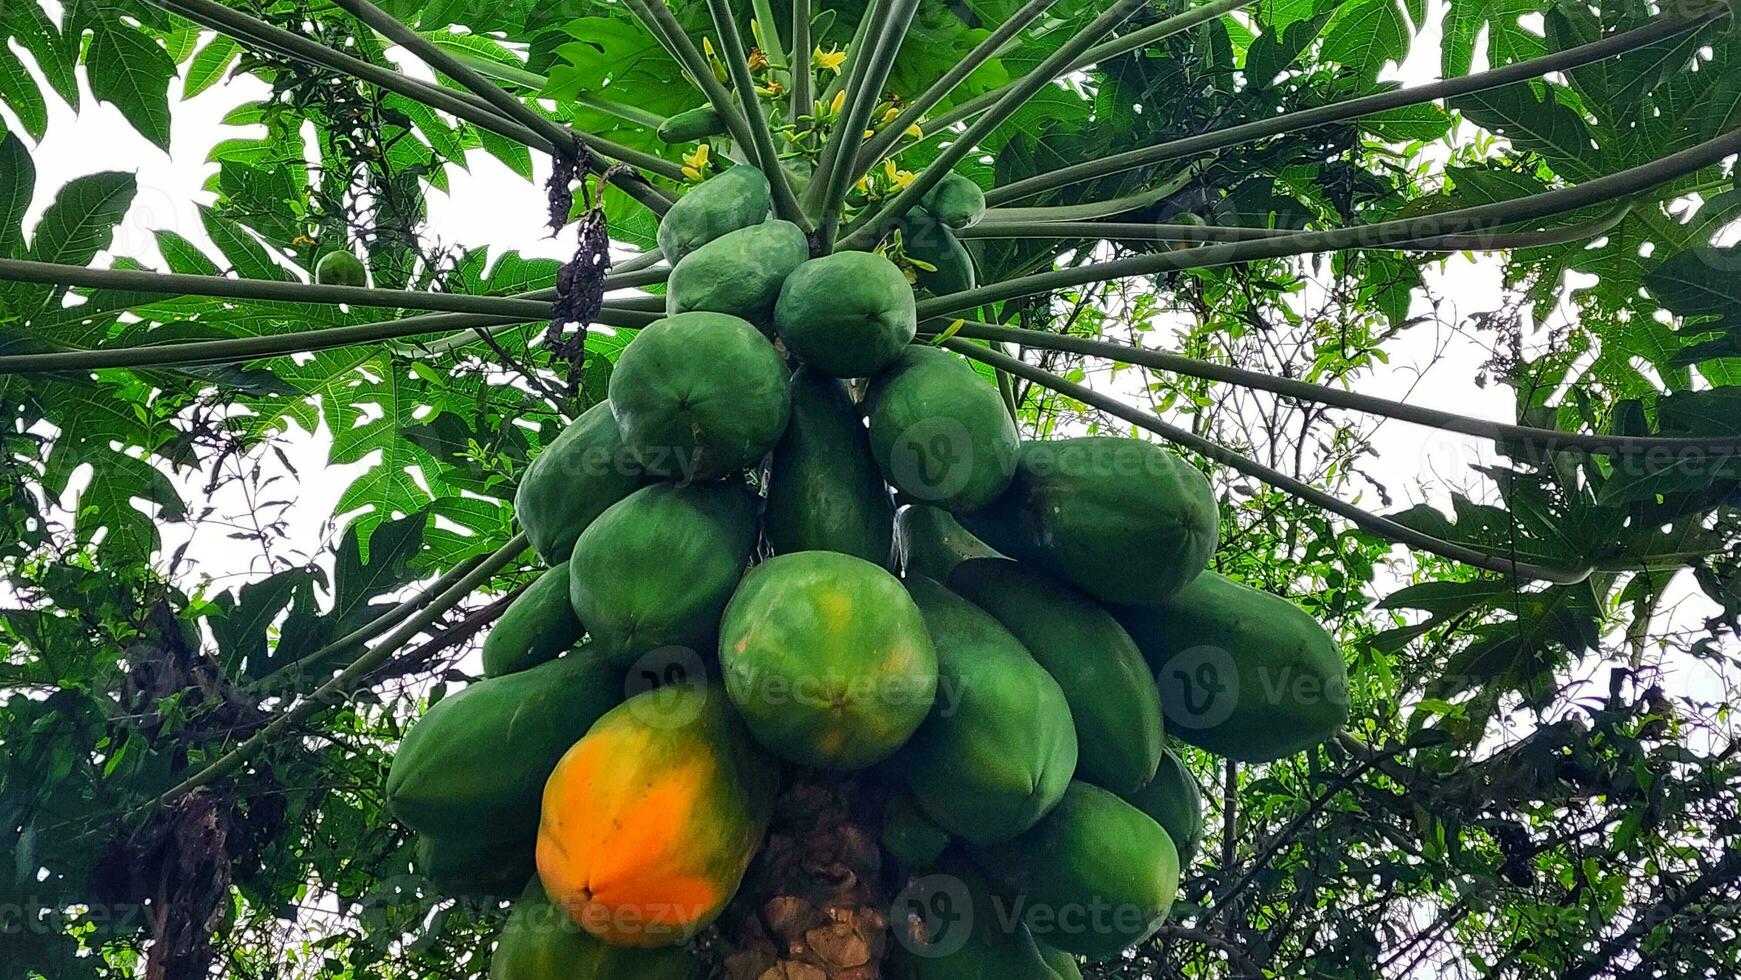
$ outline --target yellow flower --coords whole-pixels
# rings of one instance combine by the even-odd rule
[[[896,187],[904,189],[910,185],[915,181],[917,176],[914,172],[903,170],[898,170],[891,179]]]
[[[703,173],[692,167],[686,166],[681,168],[681,172],[691,181],[697,183],[703,182],[704,178]]]
[[[784,92],[783,87],[777,81],[769,80],[765,86],[757,87],[756,91],[761,95],[765,97],[774,98],[778,97]]]
[[[813,52],[811,61],[813,68],[832,71],[838,75],[841,71],[847,54],[842,50],[837,49],[833,51],[825,52],[818,46]]]
[[[684,154],[682,158],[685,165],[681,171],[690,179],[698,183],[702,181],[707,170],[710,153],[708,143],[702,142],[692,152]]]
[[[831,115],[837,115],[842,111],[846,94],[843,90],[837,93],[830,104],[829,111]]]
[[[747,61],[749,68],[753,71],[759,71],[767,69],[769,65],[767,58],[760,48],[756,48],[751,50],[748,56]]]
[[[909,126],[905,131],[905,135],[909,136],[916,140],[924,138],[924,133],[920,125],[915,123]]]
[[[868,194],[869,190],[868,175],[857,180],[854,186],[857,191],[864,194]]]
[[[879,124],[885,126],[893,122],[899,116],[899,107],[892,105],[883,113]]]
[[[715,56],[715,50],[712,45],[710,38],[704,36],[703,41],[703,51],[710,58]]]
[[[891,181],[895,180],[897,172],[896,163],[891,159],[884,161],[883,169],[885,177]]]

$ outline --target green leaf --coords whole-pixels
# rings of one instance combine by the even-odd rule
[[[234,40],[224,35],[216,35],[195,54],[188,66],[184,80],[182,95],[183,100],[191,99],[218,82],[240,53],[240,47]]]
[[[1564,176],[1581,179],[1600,173],[1598,154],[1589,128],[1575,111],[1562,104],[1550,93],[1540,99],[1532,84],[1518,83],[1452,100],[1451,107],[1482,128],[1506,137],[1517,149],[1542,155]]]
[[[8,33],[29,52],[38,69],[67,104],[76,110],[80,103],[80,92],[75,68],[79,47],[77,39],[64,36],[49,18],[39,3],[16,2],[0,5],[0,24],[6,29],[0,33]]]
[[[136,193],[135,177],[132,173],[103,172],[74,178],[63,187],[36,227],[29,257],[39,261],[78,266],[87,265],[99,252],[111,246],[114,231],[127,212]]]
[[[86,57],[87,75],[94,95],[100,100],[113,104],[141,134],[167,152],[170,143],[171,123],[168,102],[168,84],[176,74],[176,63],[157,41],[144,33],[117,20],[105,20],[98,23]]]
[[[377,611],[369,609],[371,600],[399,589],[420,577],[412,565],[422,546],[427,517],[423,509],[399,518],[378,522],[364,540],[363,525],[353,521],[347,528],[337,553],[334,569],[334,600],[331,612],[334,621],[344,626],[356,625],[373,617]]]
[[[1688,250],[1668,257],[1645,275],[1645,283],[1666,308],[1680,316],[1723,315],[1732,317],[1741,316],[1741,247],[1720,248],[1707,246]]]
[[[47,126],[46,104],[39,89],[21,61],[4,44],[0,44],[0,100],[10,106],[25,130],[35,139],[41,140],[46,133]]]
[[[34,163],[22,142],[16,135],[8,132],[0,140],[0,256],[10,257],[19,254],[25,248],[22,221],[33,199],[36,173]]]
[[[1375,78],[1389,61],[1402,61],[1408,53],[1410,35],[1407,21],[1395,0],[1358,0],[1358,2],[1343,8],[1325,29],[1325,38],[1320,55],[1325,59],[1350,68],[1367,78]]]

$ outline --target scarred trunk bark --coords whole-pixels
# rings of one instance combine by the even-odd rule
[[[721,927],[735,948],[725,961],[728,980],[875,980],[883,976],[883,962],[890,938],[886,917],[889,898],[885,859],[877,840],[883,802],[879,788],[861,776],[808,774],[794,779],[779,799],[764,850],[755,860]]]

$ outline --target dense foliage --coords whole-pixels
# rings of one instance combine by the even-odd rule
[[[1513,435],[1452,475],[1375,453],[1379,419],[1211,379],[1225,365],[1337,388],[1393,390],[1405,363],[1445,374],[1478,362],[1482,384],[1510,392],[1519,423],[1572,433],[1734,439],[1741,346],[1741,191],[1731,157],[1552,219],[1591,234],[1504,250],[1505,303],[1477,314],[1444,301],[1440,259],[1387,239],[1192,268],[1187,244],[1097,234],[1081,218],[1169,228],[1348,229],[1521,198],[1627,171],[1734,134],[1741,122],[1741,36],[1715,5],[1264,0],[1045,86],[953,168],[991,191],[993,210],[969,242],[982,284],[1071,269],[1054,289],[974,303],[986,322],[1177,352],[1190,363],[1142,368],[1035,346],[1024,359],[1429,536],[1509,561],[1592,572],[1556,583],[1494,572],[1411,547],[1201,453],[1222,505],[1217,571],[1296,600],[1337,635],[1355,684],[1348,732],[1303,756],[1252,767],[1187,753],[1211,813],[1205,842],[1158,941],[1100,976],[1311,976],[1722,977],[1741,969],[1740,757],[1733,722],[1741,563],[1734,453],[1592,454]],[[462,306],[428,306],[453,320],[304,351],[297,334],[385,320],[349,295],[156,293],[127,278],[44,281],[0,273],[0,382],[6,511],[0,530],[0,969],[8,976],[464,977],[482,973],[503,909],[445,898],[412,869],[412,840],[382,809],[387,762],[408,721],[473,674],[480,635],[541,569],[531,553],[417,619],[412,598],[478,567],[515,535],[513,492],[553,433],[601,399],[644,294],[615,293],[565,332],[523,308],[485,331]],[[454,296],[572,295],[575,266],[439,241],[426,212],[457,169],[492,158],[529,182],[552,174],[549,155],[443,108],[184,20],[199,4],[95,1],[1,7],[0,259],[300,284],[334,251],[362,255],[373,287]],[[686,186],[716,167],[723,138],[667,144],[656,125],[706,100],[621,2],[450,4],[399,0],[388,11],[565,124],[608,141],[650,178],[556,180],[550,205],[587,253],[604,227],[623,250],[653,249],[657,222],[640,189]],[[124,159],[69,176],[34,166],[53,101],[111,103],[146,140],[168,149],[176,103],[246,74],[270,86],[269,98],[232,106],[209,148],[199,236],[156,231],[154,255],[111,249],[140,189]],[[1448,79],[1640,30],[1663,33],[1624,54],[1513,84],[1164,158],[1052,187],[1059,168],[1396,89],[1388,65],[1435,63]],[[849,197],[844,227],[893,198],[949,144],[954,109],[1024,77],[1109,4],[1060,0],[963,81]],[[882,126],[1024,4],[921,2],[871,119]],[[409,60],[354,16],[326,4],[274,2],[229,7],[388,69]],[[1133,433],[1130,421],[1041,383],[992,371],[1028,435]],[[866,5],[817,2],[815,85],[826,90]],[[245,356],[151,355],[155,345],[258,338]],[[201,556],[257,551],[244,581],[213,577]],[[756,2],[759,32],[793,37],[790,10]],[[719,38],[704,3],[673,11],[690,36]],[[242,743],[255,748],[222,777],[178,786]],[[533,243],[551,214],[500,214]],[[1100,282],[1095,265],[1129,259],[1145,272]],[[395,655],[359,662],[363,642],[390,633]],[[135,358],[97,367],[53,358],[93,351]],[[1156,3],[1119,29],[1130,33],[1178,11]],[[1000,200],[997,190],[1028,180],[1036,195]],[[1015,221],[1072,223],[1017,234]]]

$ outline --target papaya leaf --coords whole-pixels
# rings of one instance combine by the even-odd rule
[[[107,18],[97,22],[86,58],[87,74],[93,94],[100,100],[114,105],[139,133],[167,152],[170,143],[171,127],[167,93],[170,80],[176,76],[176,62],[153,37],[117,19]]]

